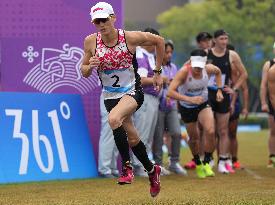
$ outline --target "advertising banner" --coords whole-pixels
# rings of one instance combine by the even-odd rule
[[[0,183],[49,180],[60,179],[87,178],[97,176],[97,169],[93,150],[85,117],[81,99],[79,95],[67,94],[11,93],[6,92],[0,93],[0,131],[1,135],[0,152]]]
[[[98,151],[98,143],[100,131],[100,123],[99,100],[101,89],[96,72],[87,79],[82,77],[80,71],[80,67],[83,57],[83,44],[85,37],[96,31],[95,26],[91,23],[90,8],[99,1],[91,0],[83,0],[79,1],[71,0],[50,0],[44,1],[22,0],[1,0],[0,5],[0,56],[1,90],[11,92],[35,92],[51,94],[54,93],[61,93],[80,94],[83,103],[85,114],[85,120],[88,125],[90,135],[96,158]],[[113,7],[117,18],[116,27],[123,28],[123,15],[122,0],[107,0]]]

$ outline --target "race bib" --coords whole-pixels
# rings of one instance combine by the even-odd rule
[[[125,93],[130,90],[133,86],[135,81],[135,76],[133,70],[132,70],[128,68],[124,68],[126,69],[114,70],[107,70],[102,72],[101,74],[101,78],[104,90],[108,91],[109,92],[114,92]]]
[[[215,75],[211,75],[209,79],[208,86],[211,87],[217,87],[216,78],[216,76]],[[225,74],[222,74],[222,87],[224,87],[225,83],[225,76],[226,78]]]

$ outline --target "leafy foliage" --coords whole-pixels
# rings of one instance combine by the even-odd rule
[[[230,42],[235,46],[237,51],[240,55],[248,71],[250,81],[255,89],[252,94],[257,92],[260,83],[262,66],[264,62],[272,57],[272,46],[275,39],[275,5],[274,0],[207,0],[197,3],[189,3],[179,7],[173,7],[158,16],[158,22],[161,26],[160,30],[163,36],[171,39],[175,42],[177,55],[176,59],[176,63],[181,65],[188,57],[190,52],[196,45],[195,36],[202,31],[207,31],[211,33],[218,29],[223,28],[230,34]]]

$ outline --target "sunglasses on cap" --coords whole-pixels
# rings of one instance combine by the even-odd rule
[[[99,22],[106,23],[108,21],[110,20],[108,19],[112,18],[110,16],[106,18],[98,18],[93,20],[92,23],[93,23],[97,25],[101,23]]]

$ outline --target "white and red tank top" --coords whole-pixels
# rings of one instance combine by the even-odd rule
[[[105,45],[102,39],[101,32],[97,33],[96,44],[96,54],[99,58],[100,62],[101,62],[98,70],[99,77],[101,81],[103,89],[103,93],[104,99],[116,99],[121,97],[126,94],[133,94],[136,89],[137,79],[139,79],[137,72],[137,68],[134,68],[133,64],[133,60],[135,60],[135,56],[129,51],[127,45],[124,31],[118,28],[118,40],[115,46],[109,47]]]

